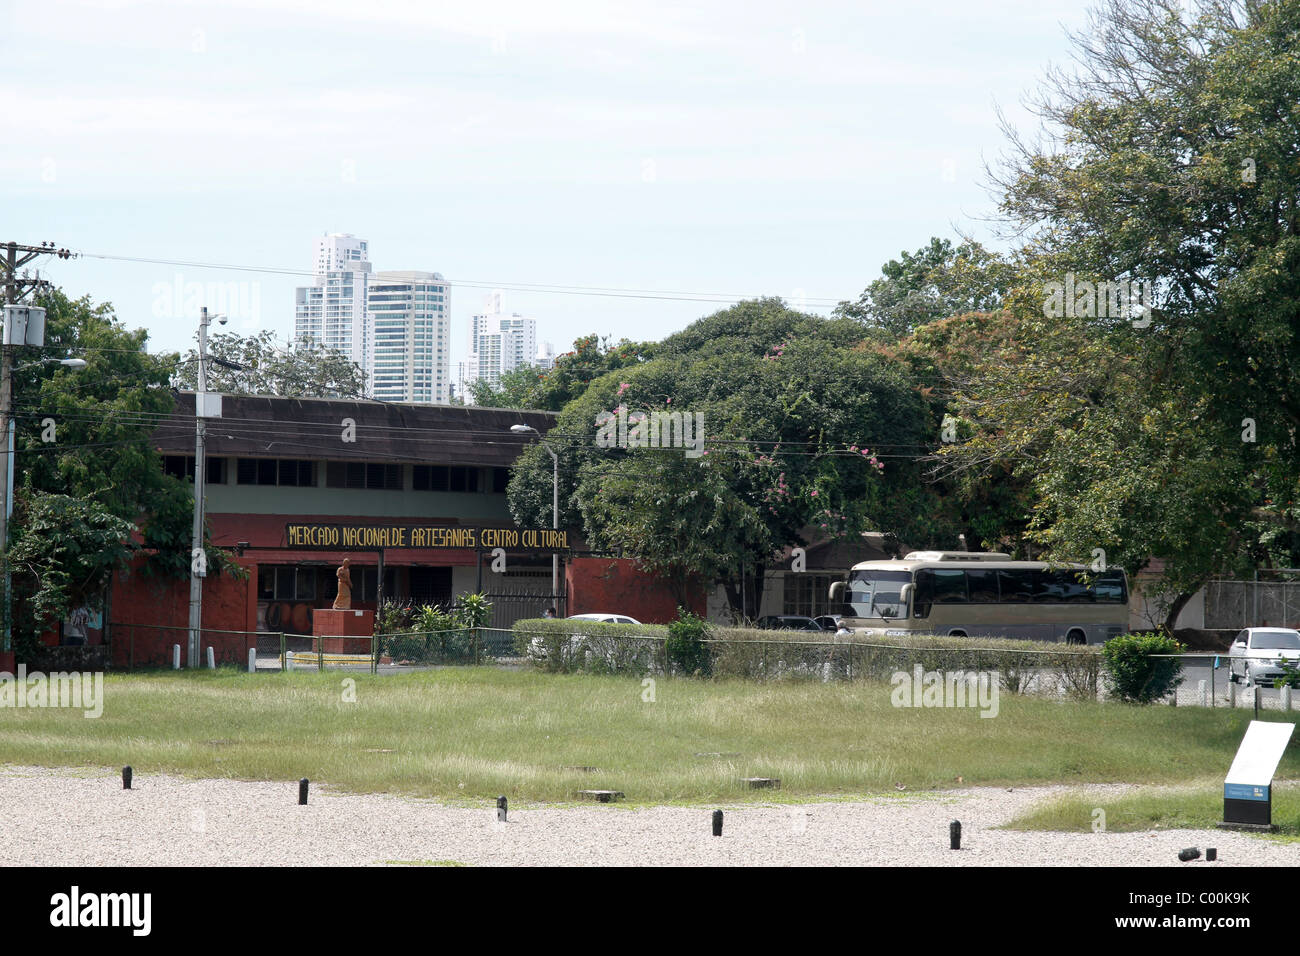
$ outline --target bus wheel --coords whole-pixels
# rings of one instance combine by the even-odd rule
[[[959,630],[951,630],[947,636],[964,638],[968,636],[965,631]]]
[[[1066,636],[1066,643],[1072,645],[1081,645],[1086,644],[1086,634],[1082,631],[1078,629],[1071,629]]]

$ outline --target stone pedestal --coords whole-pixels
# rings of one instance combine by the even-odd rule
[[[371,654],[375,612],[366,610],[315,609],[313,613],[313,636],[320,639],[321,650],[326,653]]]

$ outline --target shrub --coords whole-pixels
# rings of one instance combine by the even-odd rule
[[[678,619],[668,625],[668,635],[665,645],[665,652],[669,665],[687,674],[708,677],[713,672],[709,646],[705,642],[709,637],[709,627],[704,620],[685,609],[678,607]]]
[[[1110,696],[1134,703],[1148,704],[1173,692],[1183,682],[1181,661],[1152,655],[1180,654],[1186,648],[1171,637],[1155,633],[1122,635],[1109,641],[1102,648],[1102,660],[1111,682]]]

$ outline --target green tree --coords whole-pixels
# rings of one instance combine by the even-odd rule
[[[836,311],[837,315],[856,319],[897,339],[928,323],[962,313],[991,311],[998,309],[1015,275],[1014,266],[972,239],[965,239],[955,248],[949,239],[932,238],[929,244],[913,253],[903,252],[900,259],[888,261],[882,268],[883,277],[869,284],[856,302],[841,302]]]
[[[210,391],[232,394],[316,398],[362,398],[365,391],[365,372],[341,352],[327,347],[301,342],[284,347],[277,344],[274,333],[263,330],[253,335],[243,336],[233,332],[217,332],[208,336],[208,365],[207,386]],[[197,389],[199,356],[196,349],[191,349],[176,367],[175,383],[178,388]]]
[[[934,511],[920,488],[919,467],[913,460],[925,442],[923,401],[900,363],[863,346],[861,325],[849,319],[827,320],[789,310],[778,298],[741,303],[703,319],[654,347],[653,359],[603,375],[567,406],[545,440],[560,456],[561,526],[581,526],[596,547],[619,548],[671,582],[681,598],[688,581],[723,582],[735,614],[754,617],[761,598],[764,572],[783,549],[819,538],[852,538],[864,531],[883,531],[912,542]],[[630,412],[702,414],[705,443],[700,457],[686,457],[684,450],[596,446],[597,419],[622,406]],[[508,492],[512,512],[521,522],[542,523],[550,517],[551,461],[543,448],[533,447],[523,454]],[[876,447],[888,443],[890,458],[879,458]]]
[[[994,183],[1003,189],[1002,210],[1017,233],[1026,237],[1017,286],[1004,299],[1008,339],[946,378],[954,415],[970,423],[970,440],[943,450],[946,469],[980,475],[1007,468],[1032,483],[1035,501],[1030,534],[1056,558],[1085,558],[1094,547],[1133,572],[1153,557],[1163,559],[1170,625],[1183,603],[1209,576],[1294,557],[1296,497],[1300,475],[1300,227],[1297,213],[1300,71],[1295,68],[1300,38],[1300,1],[1199,3],[1189,16],[1175,0],[1113,0],[1100,7],[1088,29],[1076,37],[1078,71],[1051,73],[1036,106],[1052,139],[1028,145],[1012,134],[1013,153]]]
[[[593,381],[612,371],[635,366],[650,357],[653,345],[632,343],[624,338],[611,345],[607,339],[593,334],[575,340],[573,350],[556,357],[552,368],[548,370],[527,366],[504,373],[497,384],[477,381],[470,386],[474,404],[489,407],[534,409],[558,411],[583,394]]]
[[[150,355],[144,330],[126,330],[107,303],[95,305],[87,296],[74,301],[55,288],[38,300],[46,310],[46,336],[44,349],[16,349],[14,383],[15,449],[15,509],[9,558],[14,575],[13,599],[16,646],[28,646],[69,607],[98,604],[110,569],[123,566],[137,546],[147,548],[146,569],[158,574],[188,575],[191,561],[192,492],[188,484],[164,473],[161,457],[150,438],[155,428],[173,412],[175,398],[168,385],[176,359],[175,354]],[[209,569],[217,571],[233,567],[224,551],[208,548]],[[88,366],[77,372],[43,360],[83,356]]]

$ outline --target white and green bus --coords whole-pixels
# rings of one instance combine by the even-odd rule
[[[1125,573],[1117,568],[1094,574],[1085,565],[1053,566],[1043,562],[1015,561],[1001,552],[911,552],[903,559],[860,562],[852,568],[848,581],[832,583],[830,594],[831,610],[840,609],[841,626],[863,636],[886,637],[926,634],[977,637],[1004,637],[1075,643],[1101,643],[1128,631],[1129,594]]]

